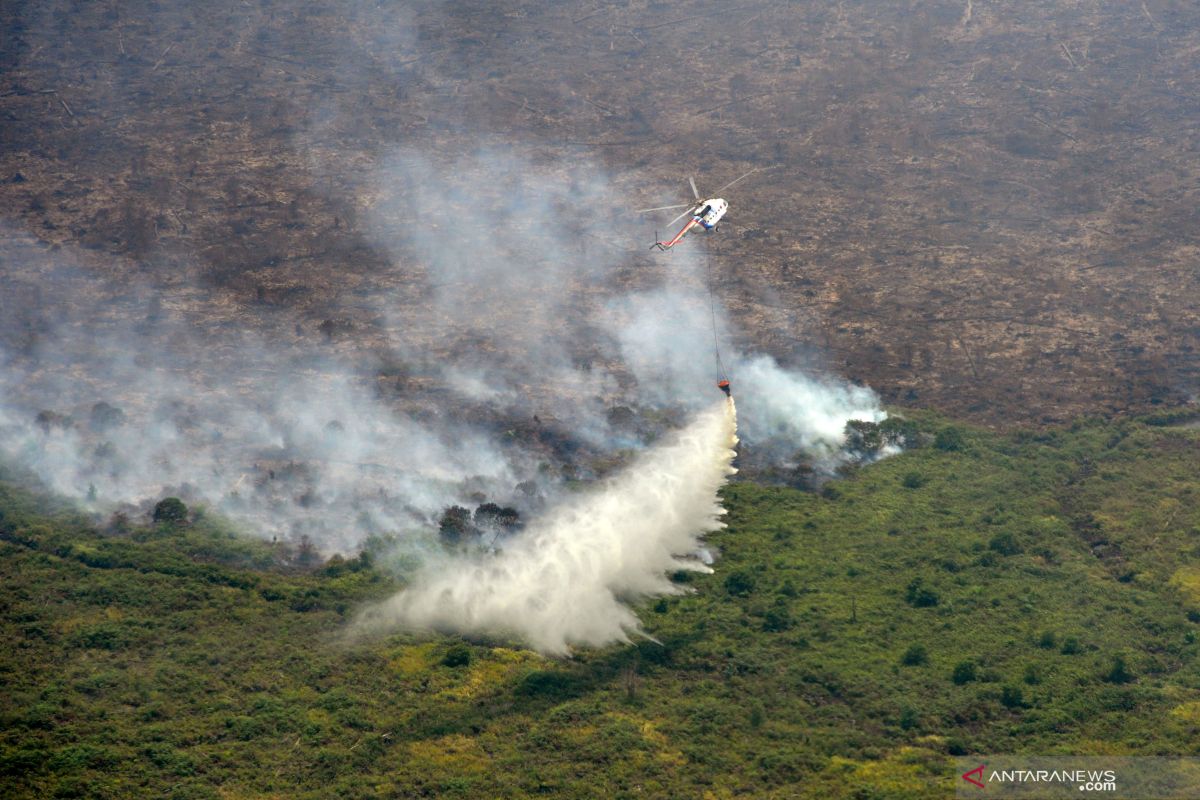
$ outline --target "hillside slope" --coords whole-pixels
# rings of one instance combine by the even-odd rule
[[[270,797],[925,797],[952,793],[950,756],[967,752],[1184,753],[1200,733],[1200,479],[1195,472],[1200,430],[1174,420],[1078,424],[1070,429],[999,436],[920,419],[930,445],[865,467],[812,493],[738,482],[725,490],[729,527],[710,539],[722,553],[713,575],[691,577],[692,594],[644,602],[639,613],[656,642],[579,653],[569,661],[548,660],[509,641],[471,642],[412,634],[359,642],[345,636],[356,606],[395,590],[397,583],[365,557],[302,571],[283,569],[273,546],[239,539],[210,519],[106,532],[22,487],[10,471],[0,485],[0,676],[0,779],[11,797],[265,798]]]

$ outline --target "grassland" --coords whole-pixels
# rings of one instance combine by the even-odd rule
[[[918,415],[927,445],[846,474],[817,493],[737,482],[725,490],[729,527],[710,540],[722,552],[714,574],[690,577],[688,595],[644,601],[638,608],[653,641],[578,653],[572,660],[547,660],[513,642],[402,635],[356,643],[345,635],[356,607],[396,590],[401,580],[378,569],[369,556],[301,571],[280,569],[271,546],[239,538],[213,519],[103,530],[5,472],[0,489],[0,781],[6,797],[318,798],[429,797],[714,797],[919,798],[952,794],[952,755],[978,752],[1175,754],[1189,752],[1200,735],[1200,473],[1200,431],[1170,417],[1113,423],[1085,421],[1056,431],[993,434]]]

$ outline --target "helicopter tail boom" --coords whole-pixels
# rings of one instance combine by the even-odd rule
[[[657,249],[661,251],[669,250],[681,241],[688,232],[699,223],[698,219],[693,218],[684,226],[674,238],[667,242],[657,241],[651,247],[651,249]]]

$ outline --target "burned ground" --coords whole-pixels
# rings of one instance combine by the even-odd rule
[[[1183,402],[1196,394],[1200,319],[1197,303],[1197,72],[1200,8],[1177,0],[989,4],[965,2],[416,3],[390,10],[349,2],[293,4],[265,0],[254,5],[8,3],[0,14],[0,203],[6,335],[38,336],[37,307],[56,287],[38,278],[68,250],[84,272],[175,287],[214,326],[250,323],[300,345],[378,350],[379,297],[401,310],[424,303],[420,255],[384,252],[368,233],[373,174],[395,147],[418,147],[453,166],[456,157],[493,142],[519,143],[568,184],[581,157],[602,163],[633,207],[669,201],[688,173],[710,188],[754,167],[776,167],[738,188],[722,232],[688,247],[707,249],[714,283],[742,340],[789,363],[812,363],[871,385],[892,403],[936,407],[992,425],[1047,422]],[[633,285],[655,263],[645,251],[654,222],[602,208],[612,219],[610,239],[585,238],[579,247],[611,251],[625,262],[618,279]],[[464,289],[464,306],[485,307],[487,291]],[[465,218],[503,200],[485,194]]]

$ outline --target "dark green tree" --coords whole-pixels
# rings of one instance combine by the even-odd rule
[[[124,412],[120,409],[106,402],[101,401],[93,405],[90,414],[90,425],[93,430],[100,432],[122,425],[126,419]]]
[[[874,422],[862,420],[851,420],[846,423],[844,430],[846,441],[847,450],[869,456],[876,453],[882,448],[884,441],[880,426]]]
[[[936,435],[934,445],[937,449],[945,451],[961,451],[965,446],[965,442],[961,430],[955,427],[947,427],[940,430]]]
[[[752,593],[755,587],[755,581],[754,576],[751,572],[744,570],[740,570],[731,573],[727,576],[724,582],[725,588],[728,593],[735,596],[747,596]]]
[[[153,511],[153,520],[158,523],[175,524],[186,522],[189,511],[183,501],[176,497],[167,497],[157,503]]]
[[[478,536],[478,529],[473,525],[471,512],[467,508],[455,505],[444,510],[439,522],[439,536],[444,544],[451,546],[457,546],[465,543],[471,539]]]
[[[962,685],[972,681],[976,680],[977,674],[976,665],[970,659],[959,663],[955,666],[952,675],[953,682],[957,685]]]
[[[472,659],[471,651],[469,647],[461,643],[450,646],[440,662],[445,666],[455,668],[469,665]]]
[[[1123,684],[1134,681],[1134,676],[1127,666],[1125,660],[1122,655],[1118,655],[1113,658],[1111,668],[1104,674],[1104,680],[1111,683]]]
[[[918,577],[913,579],[908,585],[906,591],[906,601],[911,605],[915,607],[931,607],[937,605],[940,598],[936,591],[924,585],[924,580]]]
[[[991,550],[1006,556],[1016,555],[1023,551],[1016,537],[1010,532],[1001,532],[992,537],[988,546]]]

